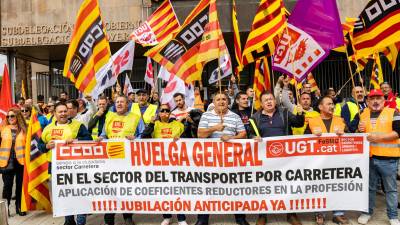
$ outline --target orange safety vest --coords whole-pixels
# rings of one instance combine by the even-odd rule
[[[377,119],[375,126],[372,126],[370,117],[371,113],[369,108],[364,109],[364,110],[360,117],[360,123],[363,122],[366,126],[366,133],[377,134],[385,134],[393,132],[392,126],[395,109],[385,107]],[[396,157],[400,157],[400,138],[395,140],[376,143],[370,143],[370,156],[374,155],[377,156]]]
[[[329,132],[328,132],[324,123],[320,115],[319,117],[309,118],[308,121],[310,129],[313,134],[320,133],[335,133],[339,131],[344,132],[345,127],[345,123],[343,119],[342,118],[337,116],[333,116]]]
[[[8,163],[10,156],[12,144],[12,139],[11,126],[9,125],[2,128],[1,133],[0,157],[0,167],[6,167]],[[24,160],[25,140],[26,136],[21,130],[17,135],[16,137],[14,149],[16,154],[17,161],[18,161],[20,165],[24,165]]]
[[[194,107],[195,109],[199,109],[204,112],[204,104],[202,100],[201,101],[201,96],[199,95],[195,95]]]

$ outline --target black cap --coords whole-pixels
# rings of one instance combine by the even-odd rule
[[[143,94],[148,94],[148,91],[145,89],[140,89],[136,92],[136,94],[145,93]]]

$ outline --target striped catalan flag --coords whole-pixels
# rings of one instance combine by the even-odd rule
[[[359,72],[363,71],[366,67],[368,62],[371,57],[371,56],[359,58],[356,59],[355,55],[353,55],[349,56],[350,63],[351,62],[353,63],[356,64],[357,68],[357,72]]]
[[[400,41],[400,1],[390,1],[390,2],[379,0],[370,0],[359,16],[354,28],[353,37],[354,35],[354,47],[359,56],[368,56],[390,45]]]
[[[218,18],[216,0],[210,0],[209,13],[209,19],[208,23],[205,27],[205,30],[201,41],[199,47],[199,52],[197,58],[197,64],[201,72],[204,64],[211,61],[215,59],[219,59],[221,57],[225,55],[229,55],[227,47],[223,37]],[[185,76],[182,76],[183,80],[193,81]],[[198,79],[201,80],[201,77]]]
[[[379,83],[378,76],[379,72],[375,62],[374,63],[372,73],[371,72],[370,87],[372,89],[380,89],[380,85]]]
[[[312,73],[309,73],[307,77],[307,83],[311,84],[311,91],[314,92],[318,90],[319,89],[315,79]]]
[[[302,82],[298,82],[297,85],[297,89],[300,90],[303,86],[304,83],[308,83],[311,84],[311,91],[314,92],[318,90],[319,88],[312,73],[309,73],[306,78]],[[295,86],[296,82],[297,81],[293,78],[290,79],[290,84],[294,86]]]
[[[371,76],[370,85],[371,87],[372,85],[373,89],[380,89],[380,84],[384,82],[383,73],[381,64],[380,55],[379,53],[375,53],[374,56],[374,63],[372,72]]]
[[[25,155],[25,160],[23,182],[22,194],[21,203],[21,211],[25,212],[33,210],[45,210],[50,212],[52,209],[49,192],[49,188],[47,182],[49,178],[47,157],[45,153],[41,153],[38,149],[37,145],[40,138],[42,132],[39,120],[38,121],[37,113],[33,107],[32,111],[26,138]]]
[[[390,63],[392,67],[393,72],[394,71],[396,67],[397,57],[398,59],[398,54],[400,47],[400,42],[397,42],[385,48],[382,52],[388,60]]]
[[[239,75],[243,68],[242,57],[242,50],[240,36],[239,27],[237,17],[237,13],[235,0],[232,0],[232,23],[234,38],[234,42],[235,56],[237,63],[237,67],[235,68],[235,72],[236,76],[240,79],[240,75]]]
[[[189,84],[196,80],[201,80],[201,74],[205,63],[218,58],[223,55],[227,49],[223,38],[218,19],[215,0],[201,0],[195,8],[189,15],[180,29],[171,40],[159,44],[148,51],[145,55],[150,57],[155,61],[160,64],[172,74],[176,75]],[[195,33],[192,27],[198,27]]]
[[[354,49],[353,42],[353,34],[354,26],[357,20],[357,18],[352,18],[346,17],[345,22],[346,20],[346,22],[342,24],[343,32],[344,36],[347,41],[346,45],[335,49],[333,50],[340,52],[346,53],[346,48],[347,50],[349,55],[349,59],[348,60],[353,63],[356,64],[357,68],[357,72],[359,72],[363,71],[366,67],[369,58],[371,58],[370,56],[364,57],[359,57],[356,50]]]
[[[271,87],[270,76],[271,76],[269,67],[267,57],[262,57],[255,62],[255,67],[254,82],[253,87],[255,99],[254,102],[254,108],[257,110],[261,108],[261,101],[260,96],[262,92],[267,91],[271,91]]]
[[[243,51],[243,66],[253,62],[259,58],[264,56],[268,56],[274,53],[275,49],[275,45],[277,44],[279,38],[277,37],[284,30],[287,25],[286,16],[286,11],[282,0],[261,0],[255,17],[253,21],[251,30],[247,39],[245,47]]]
[[[111,54],[108,40],[107,39],[104,25],[101,16],[98,0],[84,0],[79,10],[71,40],[65,61],[63,75],[68,78],[75,84],[75,87],[85,94],[90,94],[96,85],[96,73],[109,61]]]
[[[138,43],[144,46],[154,46],[163,41],[171,38],[173,34],[179,30],[180,26],[179,22],[172,5],[170,0],[165,0],[140,27],[134,30],[130,36],[130,38],[134,40]]]

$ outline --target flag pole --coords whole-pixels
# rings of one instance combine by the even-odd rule
[[[352,82],[352,88],[356,87],[355,86],[355,83],[352,70],[349,58],[349,56],[347,48],[347,44],[344,46],[346,47],[345,50],[348,66]],[[356,100],[357,108],[359,114],[360,112],[360,107],[358,101]]]
[[[219,89],[219,93],[222,94],[222,80],[221,75],[220,60],[220,49],[218,49],[218,60],[217,58],[218,64],[218,77]],[[222,111],[220,115],[221,121],[222,125],[223,123],[223,118]],[[217,107],[215,106],[214,106],[215,108]],[[228,98],[227,100],[229,101]],[[228,97],[229,99],[229,96]]]
[[[370,81],[368,89],[369,92],[371,90],[372,80],[372,78],[376,65],[375,55],[373,55],[373,59],[374,61],[371,74]]]
[[[359,67],[358,60],[357,56],[356,51],[353,44],[354,43],[352,38],[352,34],[351,36],[349,32],[349,35],[351,46],[353,50],[355,59],[356,69],[357,74],[358,72],[359,78],[360,79],[362,79]],[[349,61],[348,55],[347,44],[346,46],[347,60]],[[364,92],[365,90],[364,85],[363,83],[365,82],[361,82],[361,85],[363,89]]]
[[[269,85],[272,86],[271,88],[270,86],[270,90],[272,91],[273,94],[274,92],[274,88],[273,87],[275,87],[275,83],[274,74],[272,67],[273,58],[271,53],[271,58],[270,56],[271,60],[271,72],[272,80],[272,84]]]
[[[342,90],[351,80],[351,78],[349,78],[340,88],[338,91],[338,93],[342,91]],[[357,73],[353,73],[352,76],[355,76],[356,74]]]

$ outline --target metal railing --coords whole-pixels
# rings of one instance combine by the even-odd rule
[[[313,70],[314,77],[322,93],[329,88],[332,87],[337,91],[347,82],[347,85],[342,88],[341,95],[343,97],[348,97],[351,95],[352,81],[346,82],[350,79],[350,72],[348,68],[348,63],[344,58],[336,57],[338,58],[325,60]],[[77,98],[79,93],[72,83],[66,78],[62,76],[62,71],[54,69],[49,73],[36,73],[38,93],[43,95],[47,98],[54,95],[58,96],[60,92],[67,91],[71,98]],[[382,56],[381,59],[384,76],[384,80],[391,84],[394,92],[400,91],[400,83],[399,70],[400,64],[398,61],[394,72],[386,58]],[[144,88],[150,90],[151,87],[145,83],[142,79],[133,81],[133,74],[143,74],[146,68],[139,68],[140,66],[135,68],[134,72],[128,72],[121,74],[118,78],[118,82],[123,87],[126,73],[130,79],[133,89],[140,89]],[[252,86],[254,79],[254,65],[249,65],[241,73],[240,89],[244,91],[247,86]],[[218,91],[216,85],[207,85],[209,76],[212,71],[215,67],[210,65],[206,66],[203,72],[203,85],[209,88],[208,94],[211,95],[214,91]],[[360,74],[368,91],[373,65],[373,60],[370,60],[363,71]],[[276,82],[281,73],[273,72],[274,77],[271,81],[272,88],[274,86],[273,82]],[[107,88],[104,93],[108,96],[111,96],[111,88]],[[225,78],[222,83],[225,88],[227,86],[229,78]],[[359,76],[357,73],[354,77],[357,85],[359,82]],[[352,68],[353,74],[356,70],[356,67],[352,63]]]

